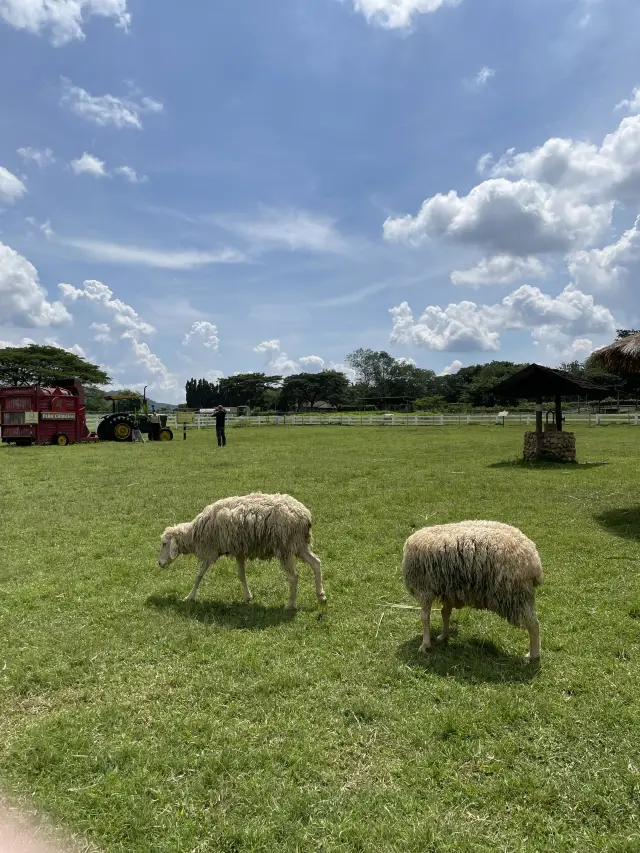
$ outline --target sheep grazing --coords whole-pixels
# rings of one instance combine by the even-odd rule
[[[449,620],[452,609],[467,606],[495,612],[513,625],[528,630],[530,639],[529,659],[540,658],[540,634],[535,605],[535,587],[542,583],[543,575],[541,562],[535,545],[518,529],[502,523],[489,521],[464,521],[464,522],[426,527],[417,531],[405,541],[402,572],[405,588],[421,603],[424,632],[420,652],[431,648],[430,615],[433,601],[438,598],[442,603],[443,631],[437,641],[445,641],[449,636]]]
[[[199,586],[207,570],[221,556],[236,557],[239,578],[243,588],[245,602],[254,600],[245,576],[245,561],[249,559],[263,559],[278,558],[289,583],[290,593],[286,609],[296,610],[298,576],[295,560],[298,556],[314,570],[317,599],[322,603],[326,602],[320,559],[310,550],[312,521],[310,511],[301,503],[289,495],[253,493],[248,495],[222,499],[208,506],[192,521],[166,528],[161,538],[161,547],[158,561],[160,568],[165,568],[181,554],[194,554],[200,563],[194,586],[185,600],[195,600]]]

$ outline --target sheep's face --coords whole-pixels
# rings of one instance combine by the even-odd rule
[[[160,552],[158,558],[158,564],[160,568],[167,568],[179,555],[179,550],[177,540],[169,533],[165,531],[161,538],[161,543]]]

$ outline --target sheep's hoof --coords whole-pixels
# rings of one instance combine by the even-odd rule
[[[446,643],[449,639],[449,634],[443,634],[445,633],[441,634],[436,638],[436,642],[442,644],[442,643]]]
[[[538,664],[540,661],[540,654],[539,654],[532,656],[531,653],[527,653],[527,654],[524,659],[527,664]]]
[[[295,612],[297,609],[297,604],[295,603],[288,602],[285,606],[285,611],[290,612]]]
[[[326,605],[327,603],[327,598],[326,594],[324,594],[318,597],[318,601],[320,605]]]
[[[425,644],[424,642],[420,645],[419,649],[419,653],[425,653],[431,649],[431,644]]]
[[[183,600],[184,603],[189,603],[195,601],[195,596],[189,595],[187,595]]]

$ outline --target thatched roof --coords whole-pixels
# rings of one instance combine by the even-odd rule
[[[540,397],[571,396],[587,396],[593,399],[603,398],[609,395],[610,389],[572,376],[567,372],[553,369],[535,364],[527,366],[490,389],[490,393],[497,397],[513,399],[530,399]]]
[[[635,373],[640,372],[640,333],[630,335],[594,352],[588,360],[589,365],[593,365],[614,373]]]

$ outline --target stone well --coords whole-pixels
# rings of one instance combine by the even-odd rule
[[[553,429],[549,429],[542,434],[540,451],[538,451],[538,439],[535,432],[527,431],[524,436],[524,460],[529,461],[540,459],[562,462],[576,462],[576,447],[575,434],[571,432],[557,431]]]

